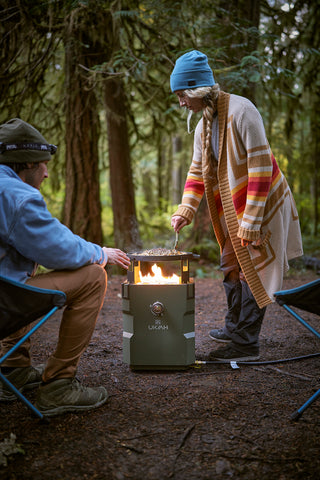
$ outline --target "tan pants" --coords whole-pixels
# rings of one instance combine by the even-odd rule
[[[67,298],[60,326],[58,342],[56,350],[48,359],[42,379],[46,382],[54,378],[71,378],[75,376],[78,363],[82,354],[88,345],[94,330],[97,318],[103,304],[107,286],[107,277],[105,269],[99,265],[93,264],[76,270],[60,271],[55,271],[38,275],[29,279],[26,283],[39,288],[59,290],[64,292]],[[22,367],[31,365],[30,350],[30,340],[26,342],[9,357],[3,366],[10,367]],[[6,353],[31,327],[27,326],[2,341],[2,354]]]

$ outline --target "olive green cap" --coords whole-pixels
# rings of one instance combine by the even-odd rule
[[[31,125],[18,118],[14,118],[5,123],[0,126],[0,164],[7,163],[37,163],[51,160],[51,155],[55,153],[56,147],[48,143],[38,130]]]

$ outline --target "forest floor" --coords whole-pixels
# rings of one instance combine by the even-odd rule
[[[109,275],[107,296],[91,342],[79,365],[78,377],[86,385],[105,385],[111,398],[99,409],[79,414],[68,414],[51,418],[48,424],[40,423],[19,401],[0,405],[0,454],[6,439],[11,437],[15,448],[21,451],[7,456],[7,465],[0,465],[0,480],[123,480],[127,479],[144,480],[221,480],[230,479],[257,480],[318,480],[320,476],[320,400],[315,401],[296,422],[290,417],[319,387],[320,356],[298,359],[297,358],[320,352],[320,341],[276,303],[268,307],[260,337],[261,364],[233,367],[229,364],[206,364],[198,368],[191,367],[181,371],[135,371],[122,361],[122,323],[121,284],[126,277]],[[204,278],[195,280],[196,315],[196,358],[205,360],[210,351],[220,346],[209,338],[208,333],[211,328],[224,326],[225,300],[221,279]],[[60,312],[34,335],[33,352],[34,363],[42,363],[55,346]],[[285,279],[284,288],[293,288],[318,278],[312,271]],[[317,326],[317,317],[306,313],[305,318]],[[35,392],[26,394],[33,402]],[[267,363],[279,359],[280,363]]]

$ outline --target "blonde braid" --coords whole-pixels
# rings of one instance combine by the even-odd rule
[[[203,99],[205,106],[203,110],[203,126],[204,144],[205,164],[208,165],[212,164],[212,160],[216,165],[217,161],[213,155],[211,142],[212,136],[212,125],[214,116],[217,110],[217,104],[219,89],[214,86],[211,90]]]
[[[212,104],[210,103],[204,108],[203,113],[203,123],[204,145],[204,150],[206,155],[207,161],[211,158],[212,152],[211,140],[212,134],[212,126],[214,110]]]
[[[202,98],[204,106],[203,113],[203,120],[204,152],[206,160],[205,164],[210,165],[213,157],[211,144],[212,130],[212,124],[214,115],[217,110],[217,104],[220,88],[218,84],[216,84],[211,87],[200,87],[193,89],[187,89],[183,91],[188,97],[195,98]]]

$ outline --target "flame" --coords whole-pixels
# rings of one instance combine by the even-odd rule
[[[179,284],[180,282],[180,278],[178,275],[174,274],[170,277],[166,277],[162,275],[162,269],[155,264],[151,267],[153,274],[152,276],[149,272],[147,275],[142,275],[141,271],[139,271],[140,280],[139,284]]]

